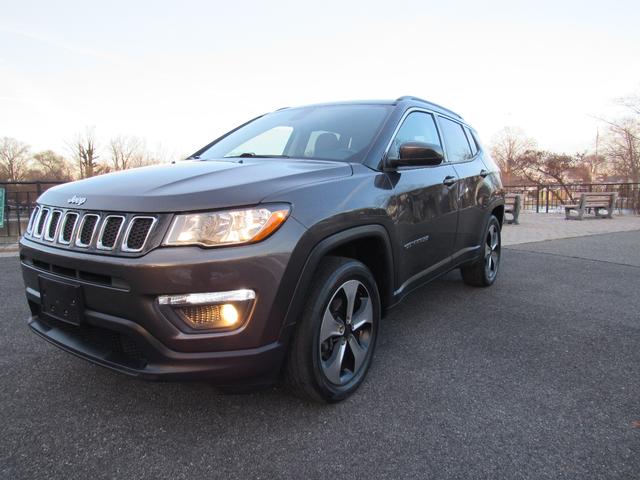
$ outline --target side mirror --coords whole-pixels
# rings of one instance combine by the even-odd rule
[[[444,159],[444,154],[442,148],[438,145],[419,142],[408,142],[402,144],[399,149],[399,158],[387,160],[390,167],[408,166],[432,166],[441,164]]]

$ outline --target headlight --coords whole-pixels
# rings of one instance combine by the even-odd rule
[[[289,214],[289,208],[280,205],[273,208],[264,207],[249,209],[209,212],[176,215],[163,244],[167,245],[190,245],[214,246],[233,245],[257,242],[267,237],[280,227]]]

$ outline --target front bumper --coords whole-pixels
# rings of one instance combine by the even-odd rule
[[[66,351],[111,369],[148,379],[207,379],[223,383],[266,378],[276,374],[284,357],[285,347],[283,323],[295,283],[290,277],[298,275],[290,261],[291,253],[305,229],[297,222],[289,221],[270,238],[254,245],[216,249],[203,249],[196,247],[158,248],[139,258],[125,258],[68,251],[22,239],[20,245],[20,256],[27,297],[32,315],[28,322],[34,332]],[[256,302],[250,318],[242,327],[235,331],[207,333],[193,331],[169,308],[158,305],[157,299],[160,295],[233,290],[249,288],[256,292]],[[42,314],[39,287],[39,277],[55,279],[81,286],[84,306],[83,321],[78,327]]]
[[[75,326],[41,315],[35,315],[29,318],[29,325],[34,332],[53,344],[70,353],[105,367],[130,375],[150,380],[172,380],[207,379],[223,383],[234,383],[244,380],[268,380],[276,373],[284,355],[284,345],[277,342],[259,348],[218,352],[190,353],[171,351],[147,332],[137,327],[135,323],[95,312],[86,312],[86,322],[80,326]]]

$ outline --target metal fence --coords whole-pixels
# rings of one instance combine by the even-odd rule
[[[12,242],[19,238],[25,229],[36,201],[40,194],[49,188],[64,182],[0,182],[0,188],[5,188],[4,224],[0,231],[0,243]]]
[[[522,209],[537,212],[551,212],[562,211],[564,204],[578,202],[581,192],[617,192],[616,208],[619,212],[640,213],[640,183],[591,183],[589,184],[570,184],[562,186],[556,184],[534,185],[510,185],[504,187],[507,193],[521,193]],[[40,194],[49,188],[65,182],[0,182],[0,188],[5,188],[4,225],[0,230],[0,244],[13,241],[20,237],[26,227],[30,215]]]
[[[516,193],[521,194],[521,209],[526,210],[547,213],[551,212],[564,211],[564,204],[578,203],[581,193],[590,192],[617,192],[616,210],[620,213],[624,212],[640,214],[640,183],[591,183],[589,184],[568,184],[564,186],[556,184],[534,185],[513,185],[505,186],[506,193]]]

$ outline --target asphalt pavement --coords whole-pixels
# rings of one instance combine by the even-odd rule
[[[384,319],[373,368],[361,389],[346,402],[327,406],[302,402],[280,388],[244,395],[223,395],[205,383],[148,383],[111,372],[64,353],[32,334],[24,322],[28,314],[17,257],[0,258],[0,479],[195,478],[371,478],[639,479],[640,471],[640,231],[518,245],[504,249],[500,277],[491,289],[465,287],[456,271],[413,293]]]

